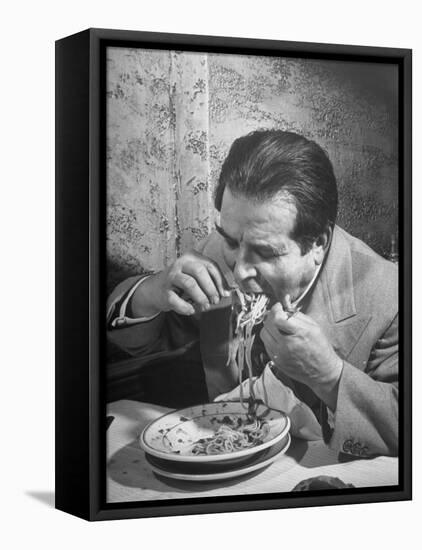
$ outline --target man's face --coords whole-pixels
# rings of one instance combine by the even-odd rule
[[[226,188],[223,197],[218,229],[224,240],[223,250],[226,263],[233,272],[235,280],[243,291],[255,293],[264,292],[277,301],[283,301],[287,293],[292,301],[298,298],[311,281],[317,267],[322,261],[324,254],[323,248],[315,243],[309,252],[303,255],[299,246],[290,236],[295,226],[296,208],[293,203],[281,195],[265,202],[258,203],[242,196],[235,196]]]

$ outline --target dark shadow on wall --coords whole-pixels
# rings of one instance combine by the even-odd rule
[[[343,62],[333,62],[338,78],[353,85],[354,89],[363,96],[375,96],[378,104],[384,104],[397,124],[398,115],[398,71],[392,71],[392,65],[375,63],[353,63],[347,64]]]

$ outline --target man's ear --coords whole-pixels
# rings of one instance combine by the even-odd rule
[[[331,225],[328,225],[323,232],[319,235],[315,241],[314,246],[314,255],[315,261],[317,265],[321,265],[331,242],[332,234],[332,229]]]

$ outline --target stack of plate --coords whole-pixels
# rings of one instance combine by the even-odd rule
[[[269,408],[264,405],[258,405],[257,416],[268,422],[269,432],[258,445],[235,451],[208,455],[202,454],[196,455],[191,452],[197,441],[211,437],[224,424],[235,425],[238,419],[243,423],[247,423],[247,413],[239,402],[216,402],[191,407],[171,412],[150,423],[140,435],[140,444],[146,454],[146,458],[153,471],[160,475],[175,479],[197,481],[213,481],[227,479],[251,473],[269,465],[287,451],[290,444],[290,420],[284,413]]]

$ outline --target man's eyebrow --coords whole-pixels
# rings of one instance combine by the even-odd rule
[[[272,253],[276,255],[282,255],[284,251],[284,247],[277,247],[272,245],[268,243],[251,243],[250,246],[255,250],[259,252],[268,252]]]
[[[225,232],[223,228],[216,223],[215,222],[215,227],[218,233],[224,238],[228,241],[231,242],[236,243],[237,241],[232,237]]]

